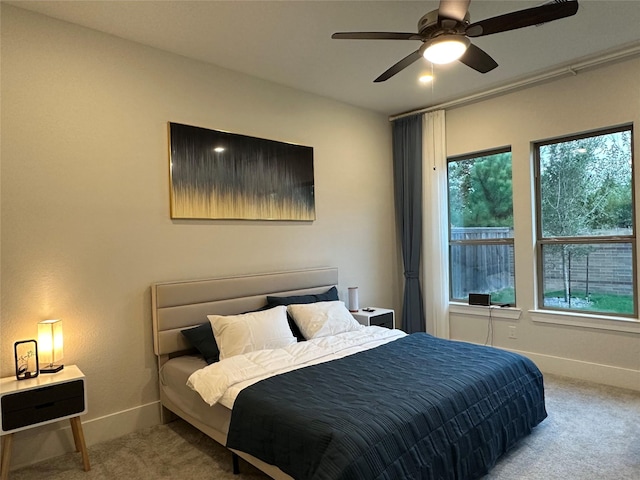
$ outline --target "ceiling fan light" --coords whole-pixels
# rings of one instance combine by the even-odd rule
[[[470,44],[469,38],[458,35],[443,35],[426,42],[423,46],[423,50],[422,54],[429,62],[436,64],[444,64],[452,62],[459,59],[465,52]]]

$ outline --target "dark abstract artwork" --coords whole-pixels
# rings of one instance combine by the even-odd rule
[[[171,197],[171,217],[177,219],[222,219],[315,221],[313,148],[169,122]]]

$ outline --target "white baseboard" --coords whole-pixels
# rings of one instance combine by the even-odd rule
[[[14,434],[10,468],[15,469],[67,453],[75,451],[75,447],[69,421],[65,420],[51,424],[22,431]],[[87,448],[97,443],[117,438],[135,431],[161,423],[160,414],[160,401],[150,403],[90,420],[81,420]],[[78,452],[78,467],[82,470],[82,460]],[[91,462],[91,454],[88,458]]]
[[[554,374],[612,386],[640,391],[640,371],[618,367],[541,354],[523,351],[513,350],[509,350],[523,355],[531,359],[543,373]]]

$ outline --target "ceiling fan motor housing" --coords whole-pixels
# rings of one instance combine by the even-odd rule
[[[434,10],[424,15],[418,22],[418,30],[421,36],[426,39],[436,36],[442,33],[463,33],[470,20],[469,12],[466,14],[463,22],[453,19],[443,18],[439,23],[439,10]]]

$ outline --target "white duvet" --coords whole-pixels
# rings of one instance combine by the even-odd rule
[[[381,327],[372,326],[331,336],[318,338],[277,349],[256,351],[227,358],[196,371],[188,378],[187,385],[200,394],[204,401],[211,406],[218,402],[231,409],[236,397],[242,389],[265,378],[297,369],[343,357],[384,344],[405,336],[406,334],[400,330],[392,330]]]

